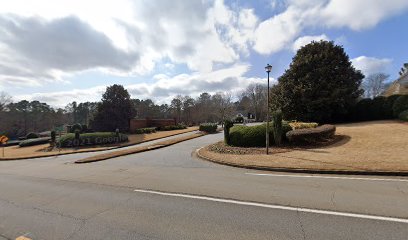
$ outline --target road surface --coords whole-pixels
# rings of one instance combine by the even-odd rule
[[[267,172],[234,168],[215,164],[198,159],[194,153],[196,149],[222,139],[222,133],[202,137],[161,149],[89,164],[73,164],[73,161],[94,154],[87,153],[27,160],[0,162],[0,239],[15,239],[21,236],[29,239],[308,239],[408,239],[408,178],[292,174]]]

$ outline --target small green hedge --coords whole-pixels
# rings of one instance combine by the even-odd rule
[[[334,125],[330,125],[326,124],[315,128],[299,129],[292,130],[286,133],[286,136],[289,141],[289,142],[294,143],[301,144],[318,142],[324,140],[332,138],[334,136],[336,128]]]
[[[408,121],[408,110],[406,110],[402,112],[399,114],[399,119],[403,121]]]
[[[156,132],[156,128],[152,127],[153,128],[140,128],[135,130],[135,133],[138,134],[145,134],[154,133]]]
[[[177,125],[173,125],[165,126],[157,127],[156,130],[159,131],[166,131],[177,130],[186,129],[187,127],[187,126],[183,124],[179,124]]]
[[[8,142],[2,145],[6,147],[11,146],[15,146],[20,144],[21,142],[21,140],[12,140],[10,141],[6,141]]]
[[[118,136],[113,132],[96,132],[94,133],[85,133],[80,135],[79,140],[75,139],[75,134],[70,133],[65,135],[60,138],[58,142],[58,146],[63,147],[85,146],[96,145],[111,144],[120,142],[124,142],[128,141],[128,136],[124,134],[119,133]]]
[[[33,139],[41,137],[39,135],[39,134],[32,132],[31,132],[26,135],[26,139]]]
[[[199,129],[199,131],[201,131],[209,133],[215,133],[217,131],[217,127],[218,127],[217,123],[202,123],[204,124],[200,124]]]
[[[41,138],[38,138],[28,139],[20,142],[19,145],[21,147],[26,147],[31,146],[44,144],[49,143],[51,138],[49,137],[45,137]]]
[[[265,147],[266,145],[265,138],[266,140],[266,124],[262,124],[255,126],[246,126],[236,125],[230,129],[230,145],[240,147]],[[285,140],[285,136],[287,132],[291,130],[291,128],[287,122],[283,121],[282,124],[282,139]],[[273,123],[269,123],[269,133],[270,145],[275,145],[273,133]]]
[[[395,117],[398,117],[403,111],[408,110],[408,95],[401,95],[403,96],[399,96],[395,101],[393,105],[393,113]]]

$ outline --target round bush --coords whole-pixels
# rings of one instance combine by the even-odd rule
[[[403,121],[408,121],[408,110],[406,110],[402,112],[399,114],[399,119]]]
[[[26,139],[33,139],[41,137],[39,135],[39,134],[32,132],[31,132],[26,135]]]
[[[265,147],[266,145],[265,138],[266,140],[266,124],[263,124],[255,126],[243,126],[239,125],[235,126],[230,129],[230,145],[240,147]],[[287,122],[282,122],[282,138],[284,139],[287,132],[291,130],[291,128]],[[270,123],[269,128],[269,133],[270,145],[275,145],[273,133],[273,123]]]
[[[209,133],[215,133],[217,131],[217,127],[218,127],[217,123],[202,123],[204,124],[200,124],[199,129],[199,131],[201,131]]]
[[[77,129],[79,132],[82,132],[83,128],[82,130],[82,125],[78,123],[76,124],[75,124],[71,127],[70,131],[71,133],[75,133]]]
[[[398,117],[400,113],[406,110],[408,110],[408,95],[401,95],[403,96],[399,96],[395,101],[393,105],[393,113],[395,117]]]

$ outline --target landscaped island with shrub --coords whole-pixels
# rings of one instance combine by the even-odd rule
[[[88,133],[80,134],[79,136],[75,136],[75,134],[70,133],[65,135],[61,137],[57,143],[58,147],[73,147],[82,146],[99,145],[119,143],[128,141],[128,136],[124,134],[120,133],[112,132],[97,132],[93,133]]]

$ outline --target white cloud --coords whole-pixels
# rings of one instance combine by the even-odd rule
[[[251,84],[258,83],[265,84],[267,79],[259,78],[250,78],[243,76],[249,71],[249,65],[245,64],[240,64],[218,70],[208,73],[195,72],[190,74],[180,74],[173,76],[169,76],[165,74],[158,74],[154,76],[155,83],[149,84],[145,83],[133,84],[124,86],[129,92],[133,98],[145,99],[150,98],[159,103],[169,103],[174,96],[179,94],[197,97],[200,93],[205,92],[212,94],[219,92],[228,92],[233,93],[241,91]],[[15,96],[15,100],[37,100],[45,102],[53,106],[63,107],[70,102],[75,101],[79,102],[92,101],[99,101],[107,86],[103,85],[87,89],[76,89],[65,91],[46,93],[38,93]],[[271,82],[277,82],[272,77]]]
[[[363,56],[362,56],[355,58],[351,59],[353,65],[356,69],[361,70],[366,77],[372,74],[376,73],[383,72],[387,73],[392,63],[392,59],[384,58],[379,59],[379,58]]]
[[[404,0],[390,0],[386,1],[382,0],[331,0],[322,10],[320,14],[322,20],[325,20],[326,24],[331,27],[347,27],[354,30],[361,30],[371,28],[377,25],[381,21],[392,16],[402,13],[408,9],[408,1]]]
[[[312,42],[312,41],[329,40],[329,38],[324,34],[320,35],[312,36],[307,36],[299,37],[293,44],[293,51],[295,52],[301,48],[302,47]]]
[[[287,0],[287,8],[282,12],[260,23],[256,30],[254,50],[262,54],[272,54],[287,48],[306,28],[314,28],[318,27],[329,28],[338,28],[345,27],[354,30],[362,30],[371,28],[377,25],[380,21],[402,13],[408,11],[408,1],[404,0],[389,0],[387,1],[379,0]]]
[[[34,3],[19,0],[4,2],[0,11],[0,47],[5,48],[6,61],[0,62],[0,67],[9,69],[10,74],[0,76],[0,82],[23,82],[38,85],[57,80],[65,74],[74,74],[78,72],[93,69],[98,69],[113,75],[126,75],[149,74],[155,67],[157,62],[167,59],[173,64],[186,64],[192,71],[211,72],[215,64],[229,64],[239,61],[240,54],[248,55],[253,33],[258,21],[253,10],[244,8],[234,11],[221,0],[209,1],[171,1],[163,0],[145,1],[115,0],[99,1],[63,0],[59,1],[39,0]],[[50,73],[60,71],[59,77]],[[25,71],[18,71],[23,67]]]

